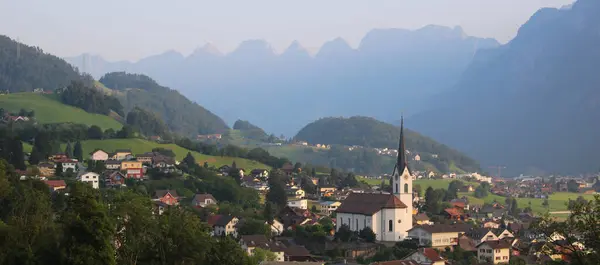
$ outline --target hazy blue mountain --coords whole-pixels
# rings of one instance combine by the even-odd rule
[[[600,112],[600,76],[597,71],[600,67],[600,2],[595,0],[580,0],[570,7],[558,9],[540,9],[520,29],[517,36],[509,43],[500,47],[479,52],[454,88],[431,102],[439,108],[412,117],[410,124],[423,133],[465,152],[485,165],[507,165],[505,172],[516,174],[523,172],[575,173],[586,172],[596,172],[600,167],[598,151],[600,147],[600,126],[598,119]]]
[[[262,40],[246,40],[233,52],[223,55],[213,47],[202,47],[186,58],[175,52],[169,52],[144,59],[134,63],[114,65],[97,60],[98,64],[87,68],[96,78],[107,72],[121,70],[150,75],[160,83],[178,90],[188,97],[207,107],[230,123],[238,119],[251,120],[266,131],[290,136],[305,124],[324,116],[340,116],[365,115],[388,121],[396,120],[401,111],[410,114],[430,107],[428,97],[451,87],[457,81],[477,50],[496,47],[500,45],[494,40],[469,37],[461,29],[436,26],[429,26],[413,31],[399,29],[373,30],[366,35],[357,49],[352,48],[344,39],[338,38],[324,44],[312,58],[299,42],[293,42],[282,54],[276,54],[268,43]],[[83,61],[81,57],[67,59],[78,67]]]

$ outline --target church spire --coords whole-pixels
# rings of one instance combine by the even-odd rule
[[[398,174],[401,175],[406,167],[408,170],[408,165],[406,157],[406,153],[404,136],[403,129],[403,116],[401,116],[401,121],[400,134],[398,152],[397,160],[395,168],[396,169]],[[410,170],[409,168],[409,172],[410,174]]]

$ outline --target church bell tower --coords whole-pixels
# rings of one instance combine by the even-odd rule
[[[400,134],[397,161],[392,175],[392,190],[393,194],[397,197],[407,206],[412,220],[413,191],[412,188],[412,175],[408,166],[406,155],[405,143],[403,131],[403,116],[401,120]]]

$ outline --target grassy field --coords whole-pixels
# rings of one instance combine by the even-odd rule
[[[30,153],[33,147],[31,144],[23,142],[23,152],[28,153]]]
[[[579,196],[583,196],[587,200],[593,199],[593,195],[589,195],[574,193],[560,192],[550,195],[548,201],[549,207],[547,208],[542,205],[544,199],[526,198],[517,198],[518,208],[524,208],[529,206],[529,202],[531,202],[531,207],[534,213],[541,214],[548,212],[563,211],[567,211],[567,204],[569,199],[574,200]],[[499,196],[491,194],[484,198],[475,198],[471,192],[470,194],[464,193],[459,193],[459,196],[464,196],[468,197],[471,204],[479,204],[490,203],[496,201],[504,204],[506,197]]]
[[[117,149],[130,149],[134,154],[149,152],[154,148],[160,147],[172,150],[176,155],[176,160],[181,161],[190,151],[199,164],[206,162],[211,166],[219,167],[223,165],[231,165],[235,160],[237,168],[244,168],[247,173],[256,168],[261,168],[270,169],[270,167],[259,162],[241,158],[228,157],[212,156],[201,154],[181,147],[174,144],[161,144],[140,139],[111,139],[107,140],[93,140],[81,141],[82,144],[84,155],[87,155],[95,149],[102,149],[108,152],[111,152]],[[65,145],[61,146],[64,150]]]
[[[89,126],[96,125],[104,129],[112,128],[116,130],[121,129],[122,125],[114,119],[104,115],[88,113],[81,109],[65,105],[57,101],[46,95],[34,93],[15,93],[7,95],[0,95],[0,106],[8,111],[17,112],[22,109],[35,111],[35,117],[38,122],[43,124],[52,123],[59,123],[70,122],[80,124],[84,124]]]

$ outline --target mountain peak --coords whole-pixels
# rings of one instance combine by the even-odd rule
[[[206,54],[217,55],[223,55],[219,49],[216,46],[209,42],[208,42],[201,47],[199,47],[193,51],[192,55],[202,55]]]
[[[299,56],[306,57],[310,57],[310,55],[306,49],[298,42],[300,41],[294,40],[290,45],[281,55],[284,56],[294,56],[298,57]]]
[[[256,39],[252,40],[248,40],[244,41],[231,53],[232,55],[239,54],[262,54],[273,55],[274,53],[273,49],[270,44],[265,41],[266,40],[259,39]]]
[[[322,46],[317,54],[317,58],[319,56],[335,54],[345,54],[353,52],[354,50],[348,43],[347,41],[340,37],[338,37],[333,40],[327,42]]]

